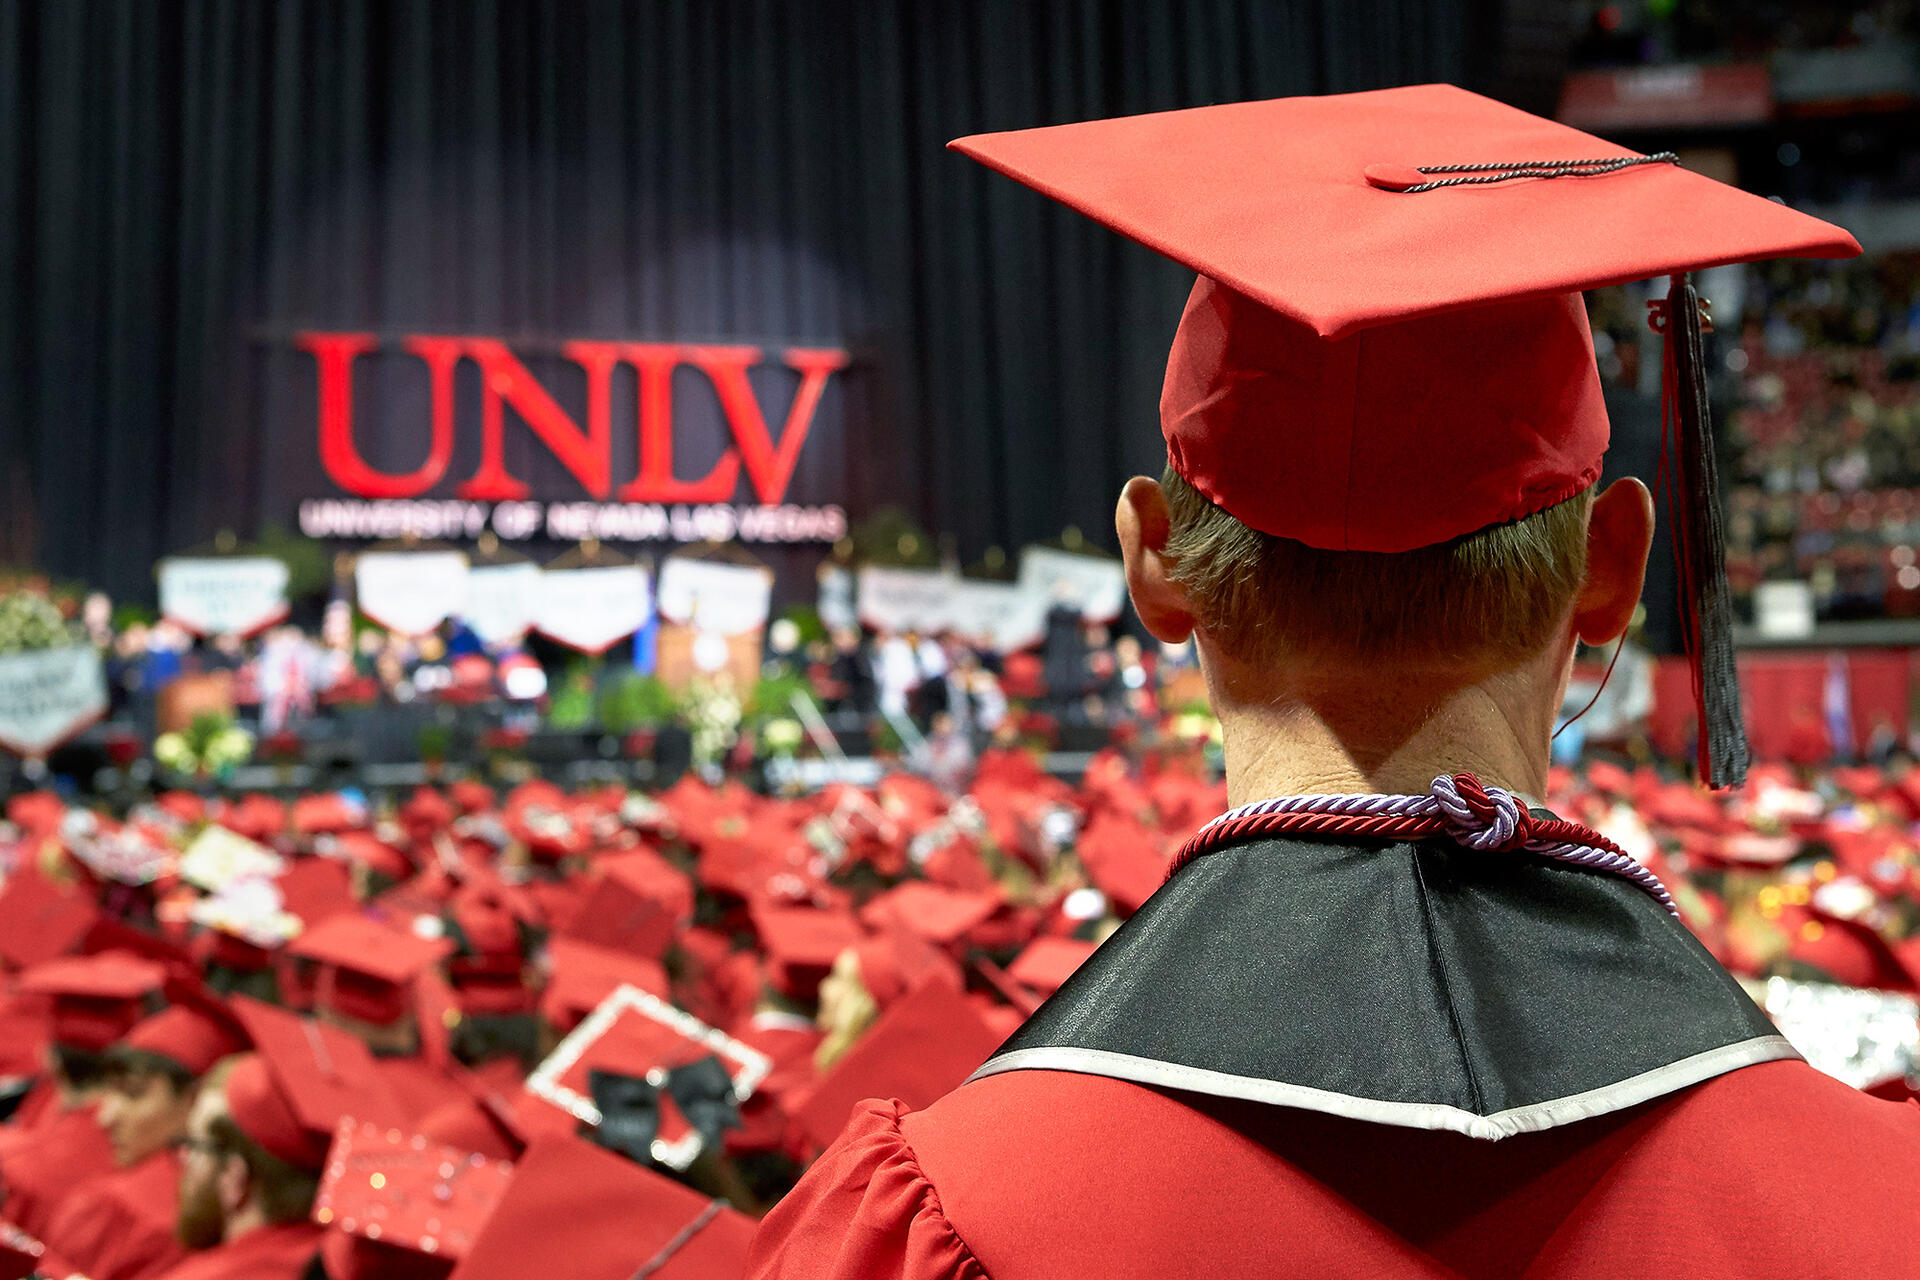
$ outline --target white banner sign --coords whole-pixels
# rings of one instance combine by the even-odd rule
[[[965,639],[1005,655],[1038,645],[1045,637],[1048,599],[1016,582],[961,580],[955,584],[949,603],[947,626]]]
[[[858,570],[856,604],[860,621],[869,627],[887,631],[937,631],[945,628],[957,577],[938,570],[873,566],[865,566]]]
[[[358,557],[355,569],[356,592],[360,610],[382,626],[406,636],[425,635],[464,606],[469,563],[464,555],[454,551],[372,552]]]
[[[766,625],[770,614],[773,573],[764,567],[678,557],[666,559],[661,566],[658,588],[658,611],[663,619],[724,635],[736,635],[755,631]]]
[[[1028,547],[1022,551],[1019,578],[1020,584],[1047,602],[1063,601],[1079,608],[1084,618],[1091,621],[1110,622],[1120,617],[1127,599],[1124,566],[1120,560],[1068,552],[1050,548]]]
[[[490,645],[517,643],[534,624],[542,577],[541,569],[531,562],[471,567],[466,578],[466,599],[458,615],[483,643]]]
[[[158,584],[161,612],[171,621],[202,636],[249,635],[286,617],[289,570],[282,561],[269,557],[166,558],[158,566]]]
[[[108,704],[103,668],[98,654],[89,644],[0,655],[0,745],[26,757],[42,757],[104,714]]]
[[[646,625],[651,608],[649,578],[642,567],[634,565],[542,571],[534,625],[543,633],[561,643],[590,654],[599,654]]]

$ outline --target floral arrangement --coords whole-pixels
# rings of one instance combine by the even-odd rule
[[[601,695],[598,713],[600,724],[609,733],[622,734],[670,722],[680,713],[680,704],[670,688],[657,677],[633,673],[611,683]]]
[[[252,735],[239,728],[230,715],[208,712],[196,716],[186,730],[163,733],[154,742],[153,757],[164,767],[176,773],[193,776],[211,776],[225,774],[246,761],[252,754],[254,743]]]
[[[684,712],[692,740],[692,753],[695,763],[703,768],[718,765],[738,738],[744,714],[743,706],[729,679],[723,676],[712,680],[696,678],[689,687]]]
[[[769,720],[760,730],[760,739],[770,755],[778,757],[791,757],[798,752],[805,740],[804,728],[798,720],[788,717]]]
[[[744,709],[744,718],[757,734],[759,744],[769,756],[789,758],[799,753],[805,742],[805,730],[793,711],[795,694],[810,696],[811,690],[806,678],[796,672],[764,677],[758,681]]]
[[[0,595],[0,654],[59,648],[75,642],[74,630],[51,599],[36,590],[19,589]]]

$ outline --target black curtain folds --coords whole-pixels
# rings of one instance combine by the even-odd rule
[[[1111,504],[1125,476],[1161,465],[1155,410],[1165,350],[1190,281],[1185,272],[942,149],[961,134],[1242,99],[1471,77],[1474,0],[869,0],[652,0],[528,3],[511,0],[0,0],[0,562],[30,563],[131,596],[150,596],[152,561],[228,529],[292,523],[297,496],[321,496],[313,445],[314,361],[290,345],[299,329],[505,335],[568,412],[582,411],[585,377],[553,352],[555,339],[711,340],[848,347],[856,359],[824,401],[793,492],[861,514],[892,502],[955,540],[962,556],[1057,535],[1069,523],[1109,541]],[[426,380],[418,362],[388,355],[358,368],[358,439],[368,460],[397,471],[418,465],[425,442]],[[722,448],[717,403],[696,377],[682,375],[683,475],[699,475]],[[557,465],[524,429],[508,428],[510,466],[537,482]],[[756,373],[775,423],[793,383]],[[632,432],[616,426],[615,477],[634,473]],[[467,431],[449,475],[470,475],[479,445]],[[462,366],[461,414],[474,415],[478,373]],[[615,423],[630,422],[632,386],[616,384]]]

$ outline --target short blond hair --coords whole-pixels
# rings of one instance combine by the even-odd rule
[[[1254,530],[1217,506],[1169,467],[1162,479],[1172,519],[1165,553],[1173,581],[1184,590],[1198,626],[1231,655],[1242,660],[1308,659],[1391,660],[1422,656],[1444,661],[1517,661],[1545,646],[1584,580],[1592,489],[1540,512],[1433,546],[1402,553],[1329,551]]]

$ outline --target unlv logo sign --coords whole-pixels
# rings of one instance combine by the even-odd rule
[[[570,340],[559,353],[586,373],[585,420],[571,418],[502,341],[489,337],[414,335],[399,344],[426,367],[431,396],[426,457],[412,471],[387,471],[368,463],[355,443],[354,368],[356,359],[378,349],[376,336],[357,332],[304,332],[294,342],[317,361],[318,454],[327,476],[344,492],[372,504],[303,503],[302,526],[317,536],[389,536],[360,508],[374,507],[391,522],[413,516],[435,528],[413,528],[414,532],[470,535],[489,525],[508,538],[530,537],[543,523],[552,537],[671,538],[737,536],[787,541],[839,537],[845,522],[839,508],[785,507],[787,490],[829,377],[849,363],[841,349],[791,348],[780,352],[781,362],[800,376],[799,386],[777,432],[749,384],[748,370],[765,359],[760,347]],[[694,368],[712,382],[732,441],[704,476],[682,477],[675,468],[672,378],[681,366]],[[509,407],[595,502],[530,503],[531,488],[506,465],[503,437]],[[446,478],[455,444],[454,373],[462,359],[480,370],[479,466],[454,486],[455,503],[419,500]],[[704,508],[732,502],[743,477],[758,507],[738,509],[731,534],[706,516],[694,531],[679,508]],[[636,411],[631,425],[613,422],[611,378],[623,364],[637,375]],[[632,430],[637,441],[638,473],[624,478],[612,475],[615,431]],[[800,519],[809,511],[832,513],[824,521]],[[777,522],[787,533],[753,533]],[[751,518],[778,509],[784,520]]]

